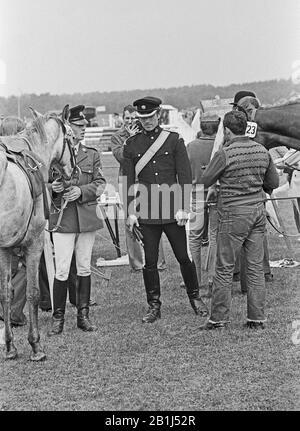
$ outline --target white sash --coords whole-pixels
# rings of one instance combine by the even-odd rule
[[[138,176],[141,171],[148,163],[162,146],[170,134],[170,132],[163,130],[158,137],[151,146],[141,158],[137,163],[135,167],[136,182],[137,182]]]

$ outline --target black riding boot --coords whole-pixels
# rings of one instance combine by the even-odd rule
[[[147,297],[147,301],[149,305],[149,308],[146,314],[141,321],[144,323],[152,323],[161,317],[160,306],[161,308],[160,295],[160,285],[159,274],[157,269],[149,269],[143,268],[143,275],[146,292]]]
[[[78,280],[76,296],[77,316],[77,327],[85,331],[91,332],[92,331],[96,331],[97,329],[96,325],[92,325],[89,319],[89,306],[91,286],[91,276],[78,276]]]
[[[201,298],[199,294],[199,287],[196,270],[194,262],[191,262],[184,265],[180,265],[182,276],[185,283],[187,294],[191,305],[196,315],[199,315],[203,317],[209,315],[208,309],[205,304]]]
[[[48,331],[47,336],[51,336],[60,334],[63,330],[64,324],[64,319],[66,303],[67,291],[67,281],[61,281],[54,278],[53,293],[53,297],[54,309],[52,317],[52,328]]]
[[[78,282],[77,277],[77,272],[75,256],[73,253],[68,279],[68,292],[69,302],[74,306],[76,306],[76,286]]]

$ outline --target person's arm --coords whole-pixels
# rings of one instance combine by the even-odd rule
[[[222,150],[217,151],[209,163],[204,172],[201,178],[201,183],[205,184],[204,185],[204,188],[208,188],[214,184],[215,184],[224,171],[226,166],[226,156],[224,150],[220,149]]]
[[[122,187],[123,200],[125,215],[125,219],[130,215],[134,214],[133,206],[133,202],[135,198],[134,190],[135,180],[135,167],[129,145],[124,145],[124,149],[123,176],[122,181],[121,179]]]
[[[279,187],[279,176],[274,163],[270,155],[269,156],[269,165],[265,174],[263,184],[263,189],[266,193],[270,194],[274,191],[273,190]]]
[[[102,194],[105,188],[106,182],[102,172],[100,157],[98,151],[94,151],[93,158],[93,168],[92,179],[89,183],[78,186],[81,190],[81,194],[78,199],[78,203],[81,204],[88,202],[93,201]]]
[[[117,133],[111,136],[111,147],[113,155],[117,161],[121,164],[122,163],[124,159],[123,152],[123,144],[125,139],[120,136],[121,135]]]

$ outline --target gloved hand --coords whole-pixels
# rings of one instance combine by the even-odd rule
[[[213,186],[208,189],[208,191],[206,201],[211,202],[216,202],[217,200],[217,191],[215,187]]]
[[[81,194],[81,190],[80,187],[76,186],[72,186],[67,189],[63,196],[65,200],[67,200],[71,202],[74,201],[79,198]]]
[[[55,180],[51,185],[52,190],[56,193],[60,193],[64,191],[64,186],[62,181],[60,180]]]
[[[177,222],[178,226],[184,226],[187,222],[189,218],[189,215],[187,211],[183,210],[178,210],[175,216],[175,218]]]
[[[135,215],[131,214],[133,215],[129,215],[127,219],[126,224],[132,233],[133,227],[134,225],[139,226],[138,218]]]

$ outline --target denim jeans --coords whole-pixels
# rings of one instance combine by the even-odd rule
[[[208,250],[206,258],[205,267],[206,272],[207,270],[208,278],[208,282],[211,283],[215,274],[216,256],[217,244],[218,222],[218,213],[217,209],[216,204],[211,204],[209,208],[209,243]]]
[[[246,271],[245,262],[244,252],[244,248],[242,246],[241,253],[237,258],[234,271],[234,274],[240,274],[241,291],[244,293],[248,292],[247,291],[247,279],[245,271]],[[265,233],[263,243],[264,253],[263,262],[264,274],[265,276],[269,274],[271,274],[271,270],[269,260],[269,249],[267,235],[267,230],[265,230]]]
[[[236,259],[240,252],[243,245],[244,247],[247,283],[248,288],[247,295],[247,320],[262,322],[265,321],[264,309],[266,292],[263,265],[263,259],[264,251],[263,246],[264,234],[266,223],[266,215],[263,202],[249,206],[235,206],[222,208],[218,210],[219,216],[219,221],[217,241],[217,252],[216,269],[213,284],[210,321],[215,322],[228,322],[230,318],[232,279]]]
[[[188,225],[188,240],[189,248],[192,260],[195,264],[196,268],[198,283],[200,285],[202,277],[201,272],[201,253],[202,239],[204,238],[205,224],[205,201],[206,196],[203,197],[203,193],[198,196],[193,192],[192,197],[190,219]]]

